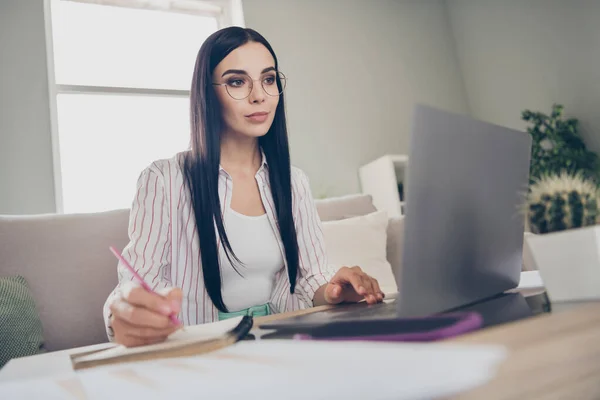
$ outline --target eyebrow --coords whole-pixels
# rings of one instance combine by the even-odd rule
[[[231,69],[227,70],[222,74],[222,78],[223,77],[228,74],[246,74],[248,73],[244,70],[234,69]],[[271,67],[266,68],[261,71],[261,74],[263,74],[270,71],[274,71],[276,70],[275,67],[271,66]]]

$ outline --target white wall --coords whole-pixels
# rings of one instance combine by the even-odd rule
[[[24,214],[54,212],[55,206],[47,72],[43,6],[43,0],[1,0],[0,5],[0,214]]]
[[[243,0],[246,25],[264,34],[272,43],[289,78],[287,103],[293,162],[309,174],[315,196],[331,196],[359,192],[357,167],[383,154],[406,152],[412,105],[419,102],[458,112],[468,112],[467,103],[443,0]],[[0,8],[0,214],[29,214],[55,211],[52,153],[44,28],[43,0],[1,0]]]
[[[403,153],[407,151],[411,112],[414,103],[426,103],[446,110],[468,113],[467,102],[450,31],[444,1],[408,0],[243,0],[245,26],[258,30],[272,44],[279,59],[281,70],[288,76],[287,105],[292,161],[309,175],[315,197],[359,192],[358,166],[387,153]]]
[[[472,115],[488,121],[518,129],[525,129],[525,123],[520,119],[521,111],[527,108],[549,113],[553,102],[565,104],[565,114],[579,118],[581,123],[582,135],[592,150],[600,151],[600,2],[593,0],[447,0],[448,10]]]

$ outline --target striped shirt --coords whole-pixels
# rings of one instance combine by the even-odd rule
[[[201,259],[196,226],[190,194],[184,183],[184,176],[179,162],[182,152],[174,157],[156,161],[142,171],[137,181],[136,192],[131,209],[128,230],[129,242],[123,250],[123,254],[142,278],[155,290],[170,287],[179,287],[183,293],[182,306],[179,317],[185,326],[218,321],[218,311],[208,295],[203,280]],[[295,294],[291,293],[285,258],[281,270],[277,273],[268,305],[272,314],[312,307],[314,292],[330,280],[334,273],[327,268],[327,260],[321,223],[312,196],[307,175],[299,169],[292,166],[291,176],[292,188],[292,210],[299,251],[299,268]],[[280,251],[284,254],[284,248],[279,232],[268,173],[268,165],[263,153],[262,164],[255,176],[270,225],[277,238]],[[110,304],[116,297],[122,284],[133,280],[132,274],[119,262],[117,266],[119,282],[104,304],[104,317],[109,339],[114,339],[110,320]],[[233,184],[231,176],[221,167],[219,171],[218,188],[222,211],[231,205]]]

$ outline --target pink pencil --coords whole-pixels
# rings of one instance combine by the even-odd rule
[[[125,259],[114,247],[110,246],[109,248],[112,253],[127,267],[134,276],[140,283],[143,288],[149,292],[156,293],[152,289],[141,277]],[[169,317],[172,322],[177,325],[182,325],[178,319],[175,313],[172,313]]]

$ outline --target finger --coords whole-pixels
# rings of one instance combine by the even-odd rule
[[[336,304],[341,303],[344,299],[342,294],[343,294],[342,288],[340,285],[336,284],[332,284],[330,283],[326,288],[325,295],[325,299],[328,303],[332,304]]]
[[[117,319],[115,322],[115,341],[122,344],[130,345],[154,343],[162,341],[168,337],[168,332],[162,332],[158,330],[152,331],[148,328],[143,328],[149,330],[145,332],[135,327],[129,325],[124,321]]]
[[[383,301],[384,295],[383,291],[381,289],[377,280],[378,279],[372,278],[371,279],[373,280],[373,284],[376,294],[376,296],[379,302]]]
[[[145,308],[133,305],[122,299],[118,299],[111,304],[110,308],[116,318],[123,320],[133,325],[144,327],[163,329],[173,326],[170,320],[167,316],[154,312]]]
[[[364,296],[367,292],[367,290],[363,282],[361,275],[355,270],[350,270],[346,278],[348,282],[349,282],[356,293],[362,296]]]
[[[126,321],[116,317],[114,321],[114,327],[115,327],[126,336],[131,337],[150,340],[166,337],[178,330],[178,327],[172,325],[166,328],[157,328],[145,327],[132,324]]]
[[[353,273],[360,275],[361,286],[365,288],[365,293],[361,293],[364,297],[365,301],[369,304],[375,304],[383,299],[377,296],[379,291],[376,285],[376,280],[371,277],[362,271],[360,267],[356,266],[352,268]]]
[[[161,289],[156,292],[161,295],[166,299],[170,306],[172,310],[177,315],[181,309],[181,305],[183,294],[181,289],[173,287],[169,287]]]
[[[374,304],[379,301],[377,297],[378,290],[376,288],[375,284],[375,280],[368,275],[361,271],[361,278],[363,285],[367,291],[365,295],[366,301],[370,304]]]
[[[369,278],[362,270],[360,267],[356,266],[351,269],[353,274],[357,276],[360,283],[360,287],[364,288],[364,291],[356,291],[364,297],[367,302],[371,303],[375,301],[375,295],[373,287]]]
[[[117,318],[114,318],[112,322],[114,333],[114,341],[118,343],[127,347],[131,347],[150,344],[162,342],[166,339],[166,336],[162,336],[158,335],[151,337],[145,337],[147,338],[132,336],[128,335],[127,330],[128,329],[125,325],[124,321]]]
[[[166,298],[158,294],[150,292],[141,287],[133,287],[130,285],[126,285],[122,291],[122,298],[132,305],[144,308],[166,316],[171,315],[174,311],[170,303]]]
[[[362,284],[362,285],[366,290],[366,295],[373,295],[375,294],[375,290],[371,279],[369,276],[362,272],[359,273],[359,274]]]
[[[134,347],[153,344],[164,342],[166,339],[166,337],[146,338],[141,338],[129,336],[123,334],[123,335],[114,337],[116,342],[126,347]]]
[[[343,297],[345,301],[350,301],[355,302],[363,300],[364,296],[368,292],[362,279],[361,269],[358,267],[347,268],[349,267],[341,267],[332,279],[330,283],[335,283],[343,287]]]
[[[362,281],[366,283],[362,284],[367,287],[367,291],[363,296],[368,304],[373,304],[377,303],[377,296],[373,290],[369,288],[369,285],[367,280]]]
[[[167,296],[167,298],[170,302],[170,304],[172,308],[174,313],[179,313],[179,312],[181,308],[182,299],[183,295],[181,289],[177,288],[174,288]]]
[[[181,289],[179,288],[170,288],[170,290],[165,297],[176,300],[181,300],[183,295],[183,293]]]

